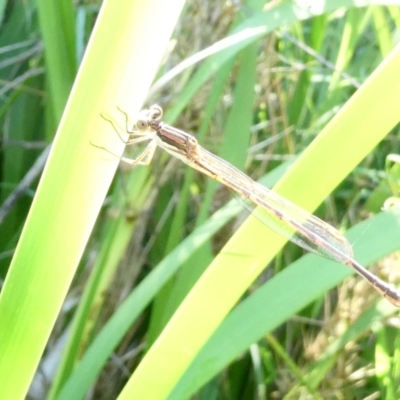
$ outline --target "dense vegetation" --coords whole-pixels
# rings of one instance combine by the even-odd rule
[[[124,146],[108,119],[124,131],[126,122],[118,107],[134,118],[142,104],[158,103],[165,109],[164,121],[194,134],[202,145],[269,187],[278,182],[277,191],[342,231],[353,245],[356,259],[386,281],[399,282],[400,231],[395,207],[398,185],[400,69],[400,2],[352,1],[259,1],[227,2],[187,1],[181,13],[182,2],[110,0],[101,7],[98,2],[30,1],[0,4],[1,141],[0,152],[0,274],[5,281],[0,298],[0,383],[2,398],[31,399],[187,399],[382,399],[400,399],[399,319],[397,310],[349,268],[306,252],[273,233],[254,217],[242,222],[249,214],[226,189],[157,149],[150,167],[120,168],[114,176]],[[126,156],[135,157],[143,146],[129,146]],[[50,158],[38,185],[51,142]]]

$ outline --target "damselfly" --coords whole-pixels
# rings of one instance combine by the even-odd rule
[[[332,226],[302,209],[271,190],[254,181],[245,174],[224,160],[201,147],[195,137],[183,131],[166,124],[161,120],[163,112],[161,106],[153,105],[150,109],[142,110],[132,132],[127,129],[130,139],[124,143],[130,145],[148,141],[147,147],[133,160],[122,156],[122,161],[134,165],[149,165],[158,146],[190,166],[231,189],[246,199],[261,207],[268,218],[267,223],[271,228],[306,250],[339,262],[352,268],[370,283],[372,287],[385,297],[394,305],[400,307],[400,292],[387,283],[376,276],[354,260],[352,248],[346,238]],[[117,132],[121,137],[113,121],[109,120]]]

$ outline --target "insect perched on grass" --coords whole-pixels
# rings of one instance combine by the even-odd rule
[[[134,130],[126,130],[130,137],[125,143],[130,145],[148,141],[147,147],[134,159],[122,157],[121,160],[132,165],[149,165],[158,146],[191,167],[226,186],[248,200],[262,208],[266,224],[272,229],[306,250],[346,265],[354,269],[357,273],[368,281],[372,287],[389,300],[394,305],[400,308],[400,292],[355,261],[351,245],[343,235],[332,226],[297,206],[281,196],[258,183],[224,160],[201,147],[195,137],[183,131],[164,123],[161,119],[163,112],[161,106],[154,105],[149,108],[141,111]],[[107,119],[121,138],[121,136],[112,120]]]

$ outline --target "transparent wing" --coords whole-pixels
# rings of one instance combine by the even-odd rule
[[[252,202],[262,207],[257,208],[247,201],[249,207],[252,207],[254,215],[266,225],[275,231],[306,250],[325,257],[336,260],[341,263],[345,263],[353,257],[353,251],[349,242],[337,229],[285,199],[276,193],[257,183],[253,189]]]
[[[306,250],[346,264],[354,256],[351,246],[347,240],[340,232],[330,225],[297,206],[271,190],[254,181],[235,167],[204,149],[198,146],[197,152],[200,162],[196,160],[188,160],[184,162],[225,185],[247,200],[261,207],[262,211],[258,208],[256,216],[260,219],[269,227]]]

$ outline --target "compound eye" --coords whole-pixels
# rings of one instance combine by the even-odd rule
[[[146,130],[149,126],[147,121],[142,119],[139,119],[136,123],[136,125],[137,129],[142,130]]]
[[[152,119],[156,121],[157,121],[161,120],[163,113],[163,112],[162,108],[158,105],[152,105],[150,109],[151,120]]]

